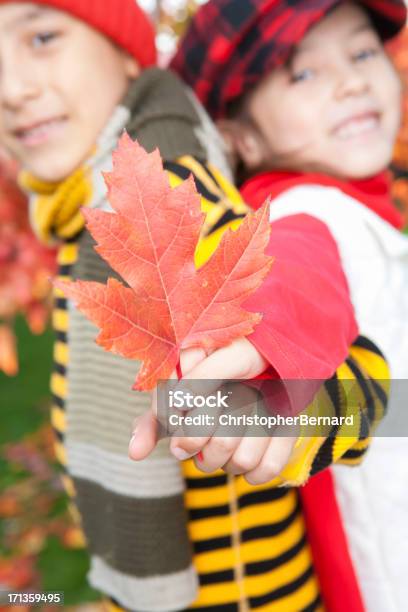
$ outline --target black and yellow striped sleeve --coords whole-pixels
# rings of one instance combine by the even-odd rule
[[[290,461],[273,483],[277,486],[301,486],[312,476],[333,464],[338,463],[354,466],[360,464],[368,449],[376,428],[386,413],[390,384],[390,373],[386,360],[374,343],[365,337],[359,336],[350,348],[349,356],[339,367],[333,377],[324,384],[317,394],[313,402],[305,411],[309,416],[328,415],[335,417],[352,417],[350,425],[344,420],[342,424],[336,424],[312,437],[300,435]]]
[[[337,417],[338,424],[313,428],[313,434],[301,431],[289,461],[281,473],[271,483],[276,486],[302,486],[312,476],[333,464],[338,463],[354,466],[360,464],[370,445],[375,429],[386,413],[390,384],[390,373],[386,360],[377,347],[367,338],[359,336],[350,348],[349,356],[339,367],[333,377],[324,383],[312,402],[304,412],[310,417],[323,416]],[[352,417],[348,423],[339,417]]]
[[[332,398],[335,415],[340,416],[353,416],[353,426],[342,425],[334,427],[314,458],[311,466],[310,475],[315,474],[333,463],[342,463],[352,465],[358,465],[367,451],[375,429],[386,413],[390,375],[386,360],[374,343],[360,335],[351,346],[349,355],[345,362],[339,367],[334,377],[325,385],[338,390]]]
[[[386,413],[390,387],[390,371],[384,356],[374,343],[365,337],[359,336],[351,346],[349,356],[345,363],[337,370],[349,382],[341,388],[342,393],[349,391],[350,399],[359,409],[360,427],[358,439],[345,450],[341,448],[337,449],[334,443],[333,448],[333,461],[350,465],[358,465],[367,451],[371,440],[376,428]]]

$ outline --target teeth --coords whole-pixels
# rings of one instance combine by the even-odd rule
[[[377,117],[370,117],[365,119],[360,119],[353,121],[349,122],[337,130],[337,136],[344,140],[358,136],[373,130],[377,127],[379,122]]]
[[[41,137],[47,134],[49,130],[58,125],[59,121],[55,120],[47,122],[28,130],[23,130],[21,133],[21,137],[24,138]]]

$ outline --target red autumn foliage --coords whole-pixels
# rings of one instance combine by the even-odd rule
[[[389,51],[394,62],[401,76],[404,90],[403,103],[403,123],[396,143],[392,167],[393,177],[393,196],[399,208],[403,211],[405,219],[405,224],[408,225],[408,27],[389,45]]]
[[[30,590],[41,591],[41,576],[37,566],[38,556],[46,545],[48,538],[57,537],[66,548],[84,548],[84,541],[82,532],[70,515],[70,509],[60,505],[64,499],[63,484],[55,469],[54,434],[50,425],[46,422],[41,428],[18,442],[4,445],[0,457],[7,465],[8,486],[0,491],[0,521],[3,525],[1,544],[3,553],[0,559],[0,585],[5,589],[16,591]],[[10,479],[15,474],[15,480]]]
[[[18,313],[25,316],[32,332],[39,334],[44,330],[49,313],[48,297],[50,293],[50,284],[48,278],[55,273],[56,266],[55,251],[42,246],[32,232],[29,223],[27,200],[17,187],[14,166],[0,158],[0,354],[0,369],[11,375],[16,374],[18,369],[14,337],[12,330],[13,320]]]
[[[201,211],[200,202],[192,177],[175,189],[171,189],[159,153],[149,154],[124,134],[113,157],[113,171],[105,176],[109,191],[108,197],[115,214],[99,210],[84,210],[88,228],[97,243],[96,250],[125,281],[128,288],[113,278],[105,285],[93,282],[56,283],[101,330],[96,342],[105,349],[127,358],[143,360],[135,385],[135,389],[146,390],[153,388],[159,380],[168,378],[177,365],[181,349],[199,346],[210,351],[227,344],[236,338],[250,334],[262,316],[242,309],[241,304],[261,283],[271,266],[272,258],[264,254],[270,235],[269,206],[265,204],[257,213],[248,215],[236,232],[226,231],[217,250],[206,264],[197,270],[194,263],[194,255],[205,217]]]

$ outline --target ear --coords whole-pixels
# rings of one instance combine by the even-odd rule
[[[236,147],[235,138],[236,122],[231,120],[222,119],[216,122],[216,126],[222,137],[224,145],[224,151],[227,157],[227,160],[233,172],[235,172],[237,165],[239,161],[239,157],[238,152]]]
[[[135,58],[128,53],[124,52],[123,56],[124,66],[126,76],[130,79],[136,79],[139,75],[141,71],[140,65]]]
[[[225,141],[227,152],[231,159],[233,168],[235,168],[240,159],[247,170],[255,170],[262,166],[264,159],[264,147],[261,135],[258,132],[250,123],[238,120],[229,120],[225,119],[217,122],[217,126]]]

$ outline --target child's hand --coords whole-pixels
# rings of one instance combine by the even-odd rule
[[[152,407],[145,414],[135,419],[133,423],[133,431],[132,438],[129,445],[129,457],[137,461],[146,458],[155,449],[157,442],[157,433],[158,427],[156,397],[156,392],[153,392]],[[182,373],[186,373],[190,369],[194,368],[194,366],[206,358],[206,354],[204,350],[200,349],[183,350],[180,358],[180,364]],[[174,371],[171,378],[177,380],[177,373]]]
[[[260,484],[270,481],[282,471],[290,456],[297,437],[214,437],[173,437],[170,443],[170,449],[177,458],[181,460],[199,454],[195,461],[198,468],[205,472],[212,472],[219,468],[234,474],[245,474],[245,478],[252,484]],[[241,338],[207,356],[201,349],[184,350],[181,359],[181,367],[184,379],[197,380],[201,379],[214,380],[252,379],[263,372],[268,365],[264,358],[246,338]],[[135,460],[143,459],[151,453],[157,442],[156,402],[154,397],[151,410],[137,420],[137,429],[129,446],[129,456]]]
[[[255,485],[267,483],[280,474],[290,459],[297,438],[280,436],[274,437],[214,437],[202,446],[199,439],[193,438],[179,438],[178,447],[182,452],[187,454],[186,458],[194,455],[197,468],[204,472],[209,473],[221,468],[226,472],[237,475],[243,474],[248,483]],[[197,457],[197,448],[199,448],[199,454]]]

